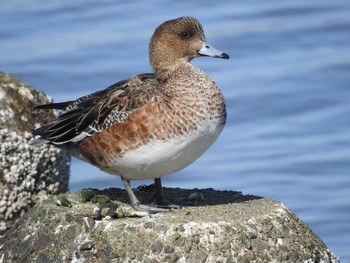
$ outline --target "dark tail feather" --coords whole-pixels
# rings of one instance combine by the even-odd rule
[[[56,109],[63,110],[67,108],[67,107],[73,103],[73,101],[66,101],[68,102],[54,103],[40,105],[33,107],[36,109]]]
[[[51,126],[50,123],[49,125],[45,125],[35,129],[32,132],[32,134],[36,136],[39,135],[39,136],[43,136],[43,137],[47,135],[48,134],[48,130]]]

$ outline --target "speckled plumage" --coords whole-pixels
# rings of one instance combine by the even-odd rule
[[[226,114],[224,99],[215,82],[201,70],[189,63],[194,57],[203,56],[210,56],[222,58],[229,58],[226,54],[216,50],[206,43],[202,27],[197,20],[193,18],[185,17],[168,21],[157,28],[151,40],[150,49],[150,58],[155,74],[141,74],[115,84],[106,89],[70,102],[40,106],[43,108],[57,108],[62,110],[55,121],[34,131],[34,134],[41,136],[39,142],[51,143],[67,149],[74,155],[110,173],[120,175],[127,180],[133,179],[157,178],[181,169],[188,165],[199,157],[217,138],[225,124]]]
[[[152,140],[157,140],[165,142],[175,138],[181,139],[187,136],[201,136],[205,133],[211,133],[210,136],[217,137],[224,125],[226,117],[225,106],[223,98],[213,81],[208,77],[203,77],[204,73],[189,64],[190,69],[186,69],[186,72],[179,71],[179,75],[176,82],[169,81],[161,85],[157,85],[153,88],[157,91],[157,96],[152,97],[149,102],[138,108],[127,118],[122,122],[114,125],[99,133],[94,136],[84,139],[79,145],[79,153],[81,157],[109,172],[120,173],[114,166],[117,159],[122,158],[125,152],[136,149],[148,143]],[[185,74],[190,74],[192,78],[198,78],[195,83],[188,83],[188,76]],[[184,168],[180,167],[172,172]],[[130,179],[139,179],[132,176]],[[187,91],[191,88],[191,92]],[[125,174],[127,178],[130,176]]]

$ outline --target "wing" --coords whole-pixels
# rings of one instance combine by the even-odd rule
[[[157,97],[155,92],[157,80],[153,74],[144,74],[135,76],[130,79],[118,82],[105,89],[77,99],[77,100],[60,103],[55,103],[37,106],[36,109],[57,109],[61,110],[55,121],[47,125],[37,128],[32,134],[42,136],[31,144],[36,145],[45,143],[62,144],[73,142],[78,142],[85,138],[103,130],[114,124],[122,122],[127,117],[138,108],[144,105],[152,99]]]

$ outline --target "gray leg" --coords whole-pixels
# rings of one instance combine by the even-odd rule
[[[174,208],[181,208],[181,206],[170,203],[164,196],[163,188],[162,187],[161,178],[155,178],[154,181],[155,182],[154,187],[154,198],[151,204],[152,206],[164,208],[169,208],[167,209]]]
[[[161,201],[165,199],[164,196],[163,188],[162,187],[161,178],[155,178],[154,181],[155,182],[154,187],[154,197],[157,201]]]
[[[139,200],[137,198],[134,194],[130,184],[130,180],[126,179],[125,177],[121,176],[121,179],[128,194],[131,204],[134,208],[134,206],[139,206],[140,204]]]
[[[124,185],[129,197],[129,199],[133,208],[138,211],[143,211],[151,213],[164,212],[168,211],[168,209],[159,208],[145,205],[140,204],[140,202],[134,194],[132,189],[130,185],[130,180],[127,179],[123,176],[121,176],[121,179]]]

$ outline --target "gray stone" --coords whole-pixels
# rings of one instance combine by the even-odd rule
[[[52,146],[44,145],[35,148],[28,144],[33,138],[31,131],[35,126],[51,121],[54,117],[53,112],[34,110],[34,105],[44,104],[50,102],[50,98],[43,93],[23,83],[17,79],[7,74],[0,72],[0,187],[0,236],[21,216],[36,202],[49,194],[57,194],[68,190],[69,168],[70,157],[68,153]],[[39,262],[44,256],[38,256]]]
[[[289,209],[283,204],[272,200],[225,191],[216,191],[212,189],[191,190],[166,188],[165,193],[169,200],[185,202],[188,206],[183,208],[164,213],[148,215],[135,212],[130,206],[119,201],[128,197],[124,190],[116,189],[109,189],[102,191],[95,190],[97,194],[109,195],[112,203],[117,205],[123,216],[115,219],[107,215],[100,220],[93,220],[95,204],[91,202],[82,202],[79,193],[65,193],[66,198],[72,203],[72,207],[57,206],[55,196],[42,201],[29,211],[27,215],[16,223],[6,234],[0,242],[0,262],[64,262],[68,261],[77,262],[311,262],[339,262],[338,258],[326,248],[325,244]],[[187,199],[190,193],[200,191],[205,198],[199,202]],[[152,194],[137,191],[137,194],[143,202]]]

